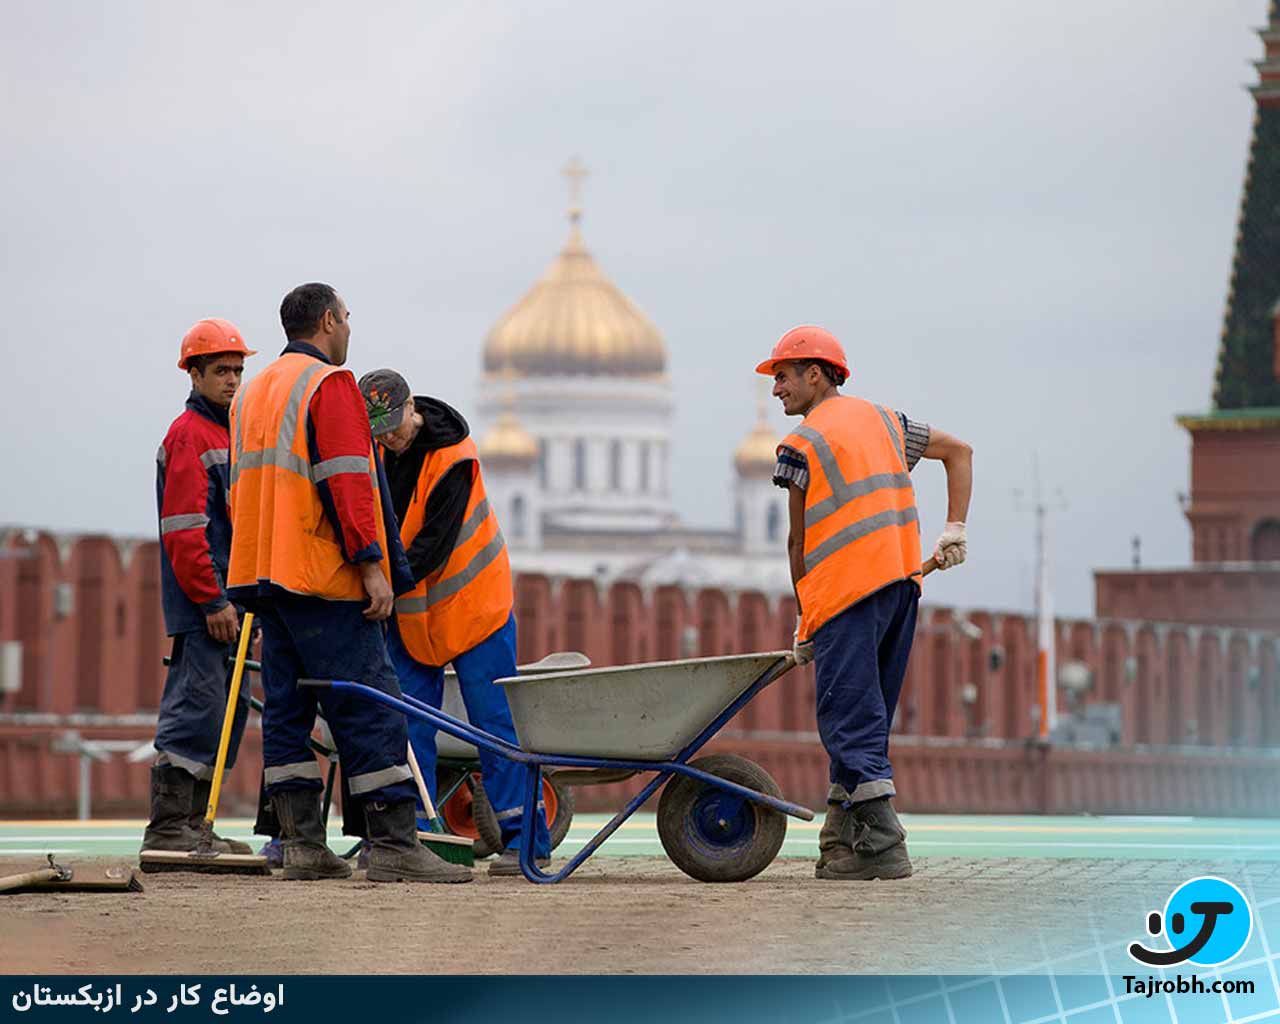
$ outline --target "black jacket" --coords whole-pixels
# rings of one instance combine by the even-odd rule
[[[434,488],[428,500],[423,525],[417,534],[406,546],[409,565],[415,584],[443,565],[452,550],[463,520],[471,489],[472,467],[465,461],[453,466]],[[441,448],[456,444],[469,436],[469,427],[462,415],[446,403],[430,397],[414,396],[415,410],[423,417],[424,423],[410,446],[401,454],[385,451],[385,462],[393,506],[398,520],[402,522],[418,488],[422,468],[428,454]]]

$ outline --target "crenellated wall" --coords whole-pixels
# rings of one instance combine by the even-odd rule
[[[63,813],[75,804],[75,758],[49,752],[51,738],[73,727],[88,735],[151,738],[150,725],[118,725],[119,717],[153,714],[158,705],[168,648],[159,608],[157,542],[12,530],[0,534],[0,641],[22,643],[22,680],[18,691],[0,693],[0,811]],[[1239,629],[1112,620],[1057,622],[1059,664],[1079,660],[1091,669],[1092,684],[1081,700],[1119,704],[1122,710],[1122,746],[1144,750],[1132,764],[1192,755],[1151,748],[1200,747],[1256,765],[1280,739],[1280,667],[1275,634]],[[924,605],[895,732],[900,776],[924,780],[930,771],[1021,758],[1022,743],[1034,734],[1034,622],[1022,615]],[[795,615],[792,598],[772,600],[758,593],[613,583],[525,574],[515,582],[520,660],[529,662],[555,650],[582,650],[599,666],[790,647]],[[791,672],[748,706],[731,726],[734,747],[783,743],[790,755],[770,746],[769,758],[803,774],[802,793],[822,793],[825,771],[814,733],[812,668]],[[147,766],[117,760],[101,769],[101,810],[143,807]],[[230,791],[242,807],[251,804],[260,757],[257,734],[248,736]],[[941,778],[903,794],[905,807],[947,787]],[[990,807],[1020,804],[992,782]],[[1075,806],[1071,793],[1038,804]],[[1060,688],[1060,715],[1070,711],[1070,695]],[[917,737],[949,742],[916,750]],[[1143,810],[1140,788],[1125,807]],[[1257,813],[1255,800],[1239,804],[1240,813]],[[1095,754],[1102,762],[1120,766],[1118,755]]]

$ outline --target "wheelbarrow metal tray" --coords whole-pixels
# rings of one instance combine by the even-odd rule
[[[590,661],[579,652],[555,652],[534,663],[518,667],[520,675],[546,672],[575,670],[590,665]],[[465,722],[470,722],[461,693],[456,673],[450,668],[444,674],[442,709],[446,714]],[[476,760],[480,754],[473,744],[440,730],[436,737],[438,757],[460,760]]]
[[[520,747],[531,752],[637,761],[670,761],[785,653],[773,652],[650,663],[507,678],[496,681],[505,687]]]

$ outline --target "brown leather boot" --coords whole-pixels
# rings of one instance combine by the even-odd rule
[[[844,860],[853,857],[853,850],[844,836],[846,829],[846,819],[850,813],[840,800],[828,800],[825,820],[819,834],[819,856],[815,866],[815,877],[822,878],[821,872],[829,862]]]
[[[279,822],[283,849],[283,879],[288,880],[317,880],[350,878],[352,868],[328,848],[326,831],[321,816],[319,794],[313,789],[296,789],[275,794],[270,798]]]
[[[832,880],[884,880],[905,878],[913,873],[905,842],[906,834],[887,795],[851,806],[845,821],[845,838],[851,848],[851,855],[830,860],[814,872],[817,878]]]
[[[196,781],[186,770],[174,765],[153,765],[151,772],[150,820],[144,833],[141,851],[192,852],[198,849],[201,837],[198,828],[192,828],[193,795]],[[225,841],[215,841],[211,850],[216,853],[232,853],[230,844]],[[202,821],[204,810],[202,806],[200,816]]]
[[[196,779],[194,785],[189,824],[193,830],[199,833],[203,825],[208,806],[213,781]],[[214,831],[213,836],[214,846],[225,845],[228,852],[235,854],[252,854],[254,850],[246,843],[221,837]]]
[[[406,800],[396,803],[366,801],[364,805],[371,847],[366,879],[377,882],[394,882],[457,883],[472,881],[472,871],[464,866],[448,863],[421,845],[417,838],[415,801]]]

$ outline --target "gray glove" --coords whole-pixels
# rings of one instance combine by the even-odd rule
[[[967,559],[967,542],[965,524],[961,522],[947,522],[933,552],[933,557],[939,570],[945,570],[961,564]]]
[[[814,657],[814,649],[812,640],[801,642],[798,637],[798,626],[793,638],[793,658],[797,666],[802,666],[813,661]]]

